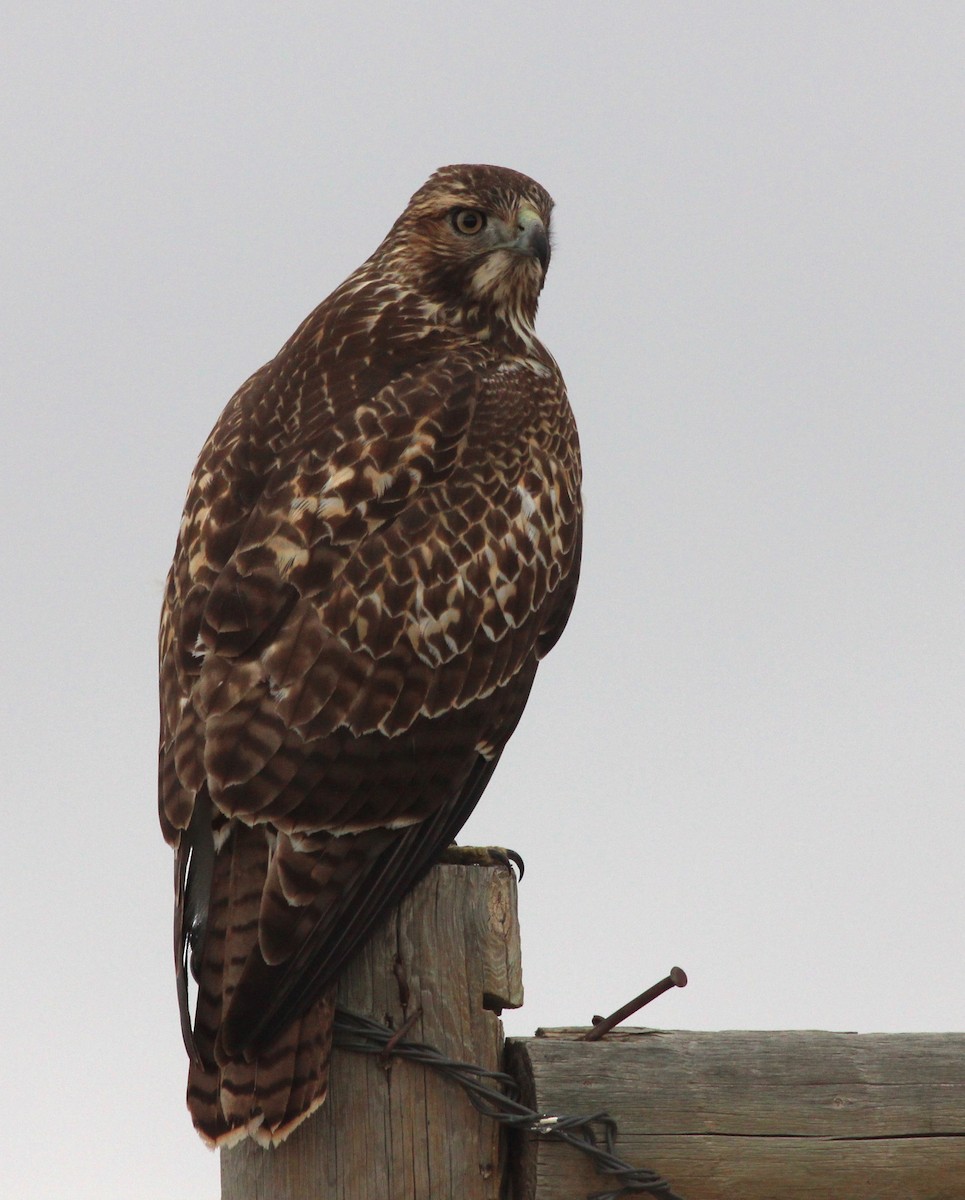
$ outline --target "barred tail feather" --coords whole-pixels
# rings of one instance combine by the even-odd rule
[[[334,988],[307,1013],[251,1062],[234,1058],[220,1065],[190,1064],[187,1099],[194,1125],[205,1142],[213,1147],[230,1147],[248,1135],[265,1147],[281,1144],[293,1130],[326,1100],[334,1011]]]
[[[264,1146],[279,1144],[325,1100],[332,1041],[335,999],[333,986],[303,1015],[249,1061],[241,1054],[227,1054],[218,1035],[245,963],[256,949],[259,909],[269,853],[264,831],[236,823],[215,858],[208,918],[202,951],[194,1029],[196,1057],[189,1067],[187,1102],[196,1129],[212,1147],[233,1145],[247,1135]]]

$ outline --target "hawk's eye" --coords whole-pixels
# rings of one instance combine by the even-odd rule
[[[468,236],[472,236],[479,233],[485,228],[487,221],[486,214],[480,210],[472,209],[455,209],[450,216],[450,220],[454,229],[461,234]]]

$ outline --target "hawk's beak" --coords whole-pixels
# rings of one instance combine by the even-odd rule
[[[520,252],[529,254],[538,259],[545,275],[550,259],[550,246],[546,229],[540,217],[532,209],[524,208],[519,211],[517,222],[517,236],[514,246]]]

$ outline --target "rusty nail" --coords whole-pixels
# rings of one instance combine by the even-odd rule
[[[639,995],[606,1018],[596,1016],[592,1018],[593,1028],[584,1035],[582,1040],[595,1041],[601,1038],[613,1028],[663,993],[675,987],[686,987],[688,978],[681,968],[673,967],[668,976]]]
[[[399,1001],[404,1013],[407,1010],[410,999],[410,992],[405,965],[401,954],[397,954],[393,966],[393,973],[397,981],[399,996]]]

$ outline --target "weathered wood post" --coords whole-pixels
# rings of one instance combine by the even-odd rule
[[[748,1031],[698,1032],[619,1029],[597,1044],[580,1040],[586,1029],[564,1029],[506,1042],[509,1066],[522,1086],[522,1100],[543,1112],[572,1115],[607,1110],[620,1126],[616,1150],[620,1157],[660,1172],[684,1200],[959,1200],[965,1197],[965,1034],[862,1034],[807,1031],[757,1032]],[[514,1166],[514,1200],[576,1200],[606,1187],[587,1160],[570,1148],[526,1135]]]
[[[618,1122],[617,1156],[661,1174],[683,1200],[960,1200],[965,1196],[965,1034],[865,1034],[814,1032],[685,1032],[617,1028],[597,1043],[582,1041],[586,1028],[541,1031],[541,1036],[506,1041],[494,1009],[522,1005],[515,879],[506,867],[438,866],[405,901],[352,965],[340,985],[340,1007],[398,1028],[412,1012],[422,1012],[406,1037],[434,1046],[451,1058],[511,1073],[520,1085],[520,1099],[540,1115],[574,1117],[606,1111]],[[506,1200],[578,1200],[620,1185],[597,1174],[590,1160],[571,1147],[527,1132],[501,1140],[498,1124],[478,1114],[463,1091],[434,1071],[409,1061],[335,1051],[329,1101],[279,1149],[267,1152],[247,1142],[222,1154],[222,1200]]]
[[[383,1065],[378,1057],[335,1050],[328,1101],[278,1149],[269,1152],[247,1142],[221,1154],[222,1200],[498,1200],[506,1166],[498,1126],[476,1112],[463,1092],[431,1070],[401,1059]],[[498,1071],[502,1067],[503,1033],[496,1010],[523,1004],[515,877],[507,867],[436,866],[369,943],[340,981],[338,1003],[342,1008],[397,1027],[417,1009],[422,1013],[406,1036],[433,1046],[449,1056]]]

